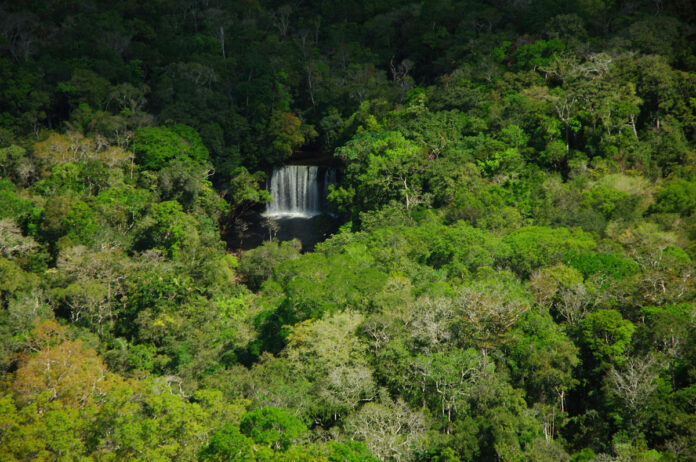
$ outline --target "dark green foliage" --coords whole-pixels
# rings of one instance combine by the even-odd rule
[[[593,250],[596,246],[595,241],[588,235],[581,231],[572,232],[565,228],[533,227],[527,227],[513,231],[502,239],[510,247],[509,261],[512,268],[522,276],[528,276],[534,269],[544,266],[550,266],[560,261],[565,253],[569,251],[582,251]]]
[[[320,318],[324,313],[347,309],[368,310],[371,297],[380,290],[387,280],[387,274],[370,264],[371,258],[368,254],[357,254],[364,249],[356,248],[356,253],[350,254],[323,255],[319,254],[306,255],[299,259],[287,261],[277,268],[276,278],[287,295],[287,302],[291,307],[293,315],[288,321],[295,322],[311,318]]]
[[[634,260],[626,256],[618,254],[586,253],[573,251],[568,251],[563,256],[563,262],[568,265],[580,271],[585,278],[598,274],[606,275],[618,280],[630,275],[635,274],[639,271],[639,266]]]
[[[681,179],[668,182],[658,193],[656,199],[656,203],[651,206],[650,211],[660,213],[677,213],[683,216],[687,216],[693,214],[696,210],[696,183]]]
[[[270,194],[260,186],[265,181],[265,174],[260,171],[253,174],[249,172],[246,168],[241,167],[232,172],[232,177],[229,184],[230,190],[228,195],[231,209],[235,214],[240,214],[248,208],[260,204],[264,204],[272,200]]]
[[[536,69],[549,64],[555,55],[565,50],[565,45],[560,39],[552,39],[547,41],[540,40],[530,44],[520,46],[515,51],[513,56],[515,60],[517,68],[520,70]]]
[[[136,249],[143,250],[157,248],[161,250],[170,257],[174,257],[184,248],[198,244],[199,237],[194,219],[183,212],[181,204],[176,201],[166,201],[155,205],[141,225],[140,235],[136,237]]]
[[[304,424],[298,419],[284,410],[273,407],[266,407],[251,412],[243,416],[240,422],[240,431],[255,442],[266,446],[276,451],[287,449],[291,444],[304,436],[307,430]]]
[[[190,162],[201,164],[208,160],[209,153],[197,132],[190,127],[183,125],[174,125],[170,127],[151,127],[141,128],[136,131],[133,147],[138,163],[147,169],[156,170],[161,169],[174,160],[178,160],[182,162]]]
[[[286,260],[291,260],[299,257],[299,251],[297,243],[289,242],[280,243],[276,241],[270,241],[257,248],[245,253],[240,260],[239,270],[245,281],[252,290],[258,290],[263,282],[272,276],[274,267]]]
[[[20,197],[17,193],[15,184],[11,181],[4,178],[0,178],[0,216],[4,218],[13,217],[17,217],[21,219],[26,219],[31,212],[31,203],[28,199]]]
[[[614,219],[622,219],[629,220],[633,218],[635,209],[639,199],[639,197],[628,194],[624,192],[601,187],[584,192],[583,197],[583,205],[593,209],[604,216],[607,220]]]
[[[599,310],[588,315],[582,322],[580,326],[580,336],[581,344],[585,350],[592,358],[595,370],[605,370],[613,364],[620,365],[626,360],[626,355],[635,327],[631,322],[623,318],[617,310]]]
[[[696,455],[696,182],[696,17],[689,1],[559,1],[399,0],[334,2],[27,0],[0,5],[0,453],[3,460],[396,461],[489,461],[693,460]],[[272,199],[264,187],[272,167],[318,159],[337,168],[337,182],[329,189],[330,211],[341,230],[303,255],[298,241],[275,242],[276,221],[266,220],[269,241],[252,250],[226,249],[223,240]]]
[[[334,462],[376,462],[377,459],[373,456],[364,444],[356,441],[351,441],[346,443],[330,442],[326,444],[330,448],[329,461]]]
[[[548,403],[563,399],[563,395],[577,384],[577,380],[573,376],[573,368],[578,365],[577,349],[547,312],[536,313],[529,311],[517,330],[510,332],[508,360],[514,377],[526,391],[528,401]]]
[[[228,423],[216,431],[209,444],[199,451],[198,456],[198,461],[225,462],[238,462],[255,461],[254,453],[253,441],[240,432],[239,426]]]

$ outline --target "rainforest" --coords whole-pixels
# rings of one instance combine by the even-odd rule
[[[38,461],[613,462],[696,461],[696,9],[691,0],[0,0],[0,462]]]

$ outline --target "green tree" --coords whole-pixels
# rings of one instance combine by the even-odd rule
[[[683,216],[687,216],[693,214],[696,210],[696,183],[691,182],[681,179],[676,179],[665,184],[658,193],[654,204],[650,206],[650,211],[657,213],[678,213]]]
[[[565,401],[568,393],[578,382],[573,373],[579,363],[578,352],[575,346],[544,309],[539,312],[529,311],[518,328],[510,332],[511,339],[506,346],[508,362],[510,366],[515,380],[523,386],[527,394],[527,401],[551,404],[558,407],[560,417],[566,410]],[[552,423],[548,428],[554,428]]]
[[[347,164],[346,173],[347,184],[333,190],[329,196],[332,201],[344,201],[339,206],[349,209],[354,207],[353,211],[374,209],[393,200],[404,203],[407,210],[427,201],[423,195],[422,180],[416,173],[423,168],[426,158],[422,149],[406,139],[399,132],[368,132],[357,137],[335,153]]]
[[[604,371],[613,364],[621,365],[625,362],[627,350],[630,344],[633,333],[635,329],[635,325],[622,317],[620,311],[603,309],[587,315],[584,320],[580,323],[579,332],[582,347],[591,357],[593,366],[596,371]]]
[[[511,267],[522,276],[528,276],[533,269],[543,266],[548,266],[560,261],[564,253],[571,250],[593,250],[596,246],[595,241],[587,234],[581,231],[570,231],[565,228],[554,229],[546,227],[530,226],[513,231],[503,238],[503,242],[509,246],[511,254],[509,260]]]
[[[255,442],[267,446],[275,451],[284,450],[302,438],[308,430],[301,421],[288,412],[278,408],[272,407],[265,407],[250,412],[242,416],[239,427],[241,432]]]
[[[182,206],[176,201],[167,201],[154,205],[151,209],[149,218],[140,223],[139,235],[136,242],[136,248],[143,250],[154,248],[159,248],[169,257],[176,257],[181,250],[198,244],[199,238],[195,219],[183,212]]]
[[[144,127],[135,131],[133,146],[137,162],[147,169],[158,170],[164,167],[173,160],[179,160],[183,162],[191,162],[197,164],[203,164],[208,160],[209,154],[208,150],[203,144],[199,134],[193,128],[183,125],[174,125],[170,127]]]
[[[227,423],[215,432],[211,439],[209,444],[201,449],[198,453],[198,461],[224,462],[252,462],[257,460],[254,454],[253,440],[240,433],[239,427],[231,423]]]
[[[261,287],[262,283],[273,275],[273,270],[276,266],[284,261],[295,259],[299,257],[298,241],[283,242],[269,241],[262,244],[262,245],[245,253],[240,260],[239,267],[239,271],[250,289],[257,290]]]

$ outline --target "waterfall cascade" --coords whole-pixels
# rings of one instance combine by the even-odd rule
[[[321,214],[326,205],[326,200],[329,185],[336,182],[336,174],[334,168],[298,165],[288,165],[273,170],[272,174],[268,183],[268,188],[273,201],[268,204],[264,215],[272,217],[311,217]]]

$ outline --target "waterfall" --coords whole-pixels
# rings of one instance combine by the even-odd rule
[[[326,197],[328,193],[328,186],[335,182],[335,169],[314,166],[288,165],[273,170],[272,174],[268,183],[268,188],[273,201],[268,204],[264,215],[274,217],[309,217],[319,215],[326,204]]]

